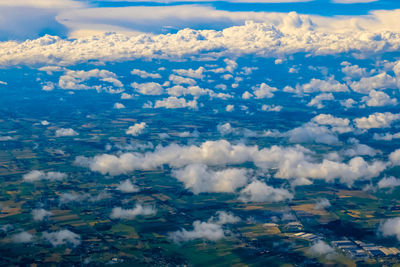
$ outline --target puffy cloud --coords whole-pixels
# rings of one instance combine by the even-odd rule
[[[339,83],[339,82],[333,79],[333,77],[331,77],[327,80],[323,80],[317,79],[314,78],[309,81],[311,82],[301,85],[296,85],[296,87],[295,92],[300,93],[304,93],[325,92],[348,92],[349,90],[347,86],[347,85]]]
[[[391,76],[384,72],[371,77],[364,77],[359,80],[361,81],[356,81],[351,83],[350,86],[353,91],[364,94],[368,94],[373,90],[377,90],[391,88],[397,88],[397,83],[395,78]]]
[[[82,83],[89,80],[92,78],[96,78],[103,82],[109,83],[116,87],[123,87],[123,84],[118,80],[116,75],[110,71],[106,70],[93,69],[88,71],[81,70],[77,71],[71,70],[67,70],[66,73],[59,78],[58,86],[62,89],[75,90],[81,90],[96,89],[97,91],[106,90],[106,91],[111,89],[100,85],[96,85],[90,86]]]
[[[126,129],[126,134],[132,135],[133,136],[137,136],[143,133],[145,129],[147,126],[145,122],[140,122],[142,123],[137,123],[132,126],[129,127],[127,131]]]
[[[11,238],[14,243],[29,243],[33,242],[34,238],[34,237],[31,233],[27,232],[23,231],[25,232],[21,232],[12,236]]]
[[[115,109],[124,109],[125,107],[126,106],[121,103],[115,103],[114,106]]]
[[[133,69],[131,72],[132,75],[137,75],[142,78],[144,79],[147,78],[157,79],[161,78],[161,75],[157,73],[149,73],[145,71],[137,69]]]
[[[55,136],[58,137],[75,136],[79,135],[80,134],[71,128],[59,128],[61,129],[57,129],[55,133]]]
[[[314,106],[318,108],[319,109],[324,108],[322,101],[328,101],[333,100],[335,99],[332,93],[322,93],[324,94],[320,94],[311,99],[311,101],[306,105],[309,106]]]
[[[128,180],[123,181],[117,186],[117,190],[118,190],[124,193],[131,193],[138,192],[141,190],[130,181],[132,180],[126,179]]]
[[[196,110],[198,108],[196,100],[188,101],[184,98],[178,98],[174,96],[172,96],[161,100],[157,100],[154,105],[154,108],[165,108],[170,109],[187,108],[194,109]]]
[[[400,149],[398,149],[396,150],[389,155],[389,159],[391,163],[395,166],[399,166],[400,164]]]
[[[349,99],[343,100],[340,101],[340,104],[346,108],[352,108],[356,103],[356,101],[350,98]]]
[[[253,93],[256,97],[258,99],[267,98],[271,98],[275,95],[272,93],[278,90],[276,87],[272,87],[264,83],[262,83],[262,84],[258,86],[253,88]]]
[[[381,91],[370,90],[369,95],[362,98],[362,102],[366,102],[367,106],[374,107],[380,107],[384,106],[397,105],[397,99],[393,98],[389,98],[391,97],[385,93]]]
[[[200,20],[204,28],[204,18],[214,25],[220,24],[225,28],[227,24],[243,24],[245,20],[252,19],[264,23],[248,22],[244,25],[229,27],[219,31],[183,29],[174,34],[164,35],[142,34],[133,35],[109,34],[101,35],[96,38],[91,37],[82,37],[75,39],[63,39],[51,36],[44,36],[35,40],[28,40],[24,42],[5,42],[0,45],[0,65],[36,64],[41,65],[68,65],[95,60],[102,61],[130,60],[137,58],[187,58],[200,53],[204,56],[224,56],[250,54],[257,54],[261,56],[275,56],[280,57],[298,52],[306,52],[312,54],[330,54],[361,50],[363,54],[397,51],[399,47],[397,18],[399,11],[375,11],[366,16],[353,17],[328,18],[300,15],[293,12],[287,14],[258,12],[228,12],[208,7],[179,5],[181,6],[110,8],[90,8],[83,10],[68,11],[58,15],[57,20],[67,26],[73,31],[85,28],[90,31],[122,31],[127,29],[114,23],[130,21],[139,28],[145,29],[152,25],[159,30],[161,25],[182,24],[182,18],[187,21]],[[99,19],[103,21],[102,28],[95,24]],[[181,18],[173,22],[170,17]],[[159,20],[160,26],[154,22]],[[189,22],[185,27],[191,26]]]
[[[393,122],[400,119],[400,114],[393,114],[389,112],[381,113],[377,112],[373,114],[372,114],[367,117],[358,118],[354,119],[354,121],[357,127],[361,129],[382,128],[386,128],[391,126],[392,122]]]
[[[354,143],[353,147],[350,148],[343,151],[343,155],[348,156],[350,157],[367,155],[368,156],[374,156],[381,151],[374,149],[369,146],[364,144],[360,144],[358,140],[350,140]]]
[[[68,177],[67,176],[65,173],[57,172],[45,172],[37,170],[33,170],[28,173],[23,175],[23,180],[27,182],[33,182],[42,180],[55,181],[62,180]]]
[[[315,243],[309,248],[309,253],[316,256],[320,256],[334,253],[335,252],[334,248],[329,245],[326,243],[320,240]]]
[[[191,95],[195,97],[199,97],[203,95],[210,95],[210,96],[214,95],[214,92],[209,89],[205,89],[201,88],[198,86],[191,86],[187,87],[187,88],[180,85],[176,85],[170,88],[167,88],[167,91],[169,95],[176,96],[178,97],[181,96]]]
[[[378,188],[390,188],[400,186],[400,179],[396,179],[396,178],[392,176],[390,177],[386,177],[381,179],[378,183]]]
[[[365,68],[361,68],[357,65],[352,65],[348,62],[342,62],[341,65],[343,66],[341,70],[347,76],[346,78],[352,79],[361,78],[367,76],[367,71]]]
[[[42,221],[48,217],[52,215],[52,213],[51,212],[41,208],[42,209],[36,209],[32,210],[32,215],[34,220],[37,221]]]
[[[278,202],[287,200],[291,200],[293,198],[293,194],[288,191],[288,190],[280,188],[274,188],[265,184],[264,182],[258,181],[254,181],[248,185],[240,191],[240,195],[239,199],[245,202]]]
[[[381,223],[378,230],[384,237],[395,236],[400,242],[400,217],[395,217],[397,218],[392,218],[388,219]]]
[[[230,213],[223,212],[222,211],[217,212],[218,218],[216,221],[214,217],[212,217],[206,222],[202,222],[198,220],[193,222],[193,230],[189,231],[185,229],[178,230],[180,231],[172,232],[168,233],[171,240],[176,243],[186,242],[191,240],[200,239],[213,241],[217,241],[221,239],[226,237],[226,232],[221,226],[225,224],[230,224],[238,222],[240,219]]]
[[[225,112],[230,112],[234,111],[234,105],[229,105],[231,104],[227,105],[225,109],[227,111]]]
[[[193,193],[198,194],[204,192],[220,192],[231,193],[236,191],[236,189],[242,187],[246,185],[248,180],[248,172],[246,169],[230,168],[222,170],[216,171],[210,170],[206,165],[202,164],[191,164],[182,169],[172,171],[172,174],[175,178],[184,183],[186,189],[190,189]]]
[[[331,206],[331,204],[329,200],[325,198],[324,198],[317,200],[317,202],[315,204],[314,209],[319,210],[327,208]]]
[[[377,140],[381,140],[390,141],[394,139],[400,139],[400,133],[396,133],[394,134],[388,133],[382,134],[374,133],[373,138],[373,139]]]
[[[130,209],[124,209],[120,207],[116,207],[112,209],[112,211],[110,215],[111,218],[116,219],[125,219],[129,220],[141,215],[144,216],[154,215],[156,214],[156,210],[154,207],[150,206],[144,206],[141,204],[136,204],[134,208]]]
[[[350,122],[350,120],[346,118],[341,118],[335,117],[329,114],[319,114],[312,119],[313,122],[315,122],[320,125],[324,125],[331,126],[331,130],[335,132],[342,133],[344,133],[349,132],[353,130],[353,128],[349,126]]]
[[[299,127],[295,128],[289,131],[288,130],[289,141],[293,143],[321,143],[331,145],[338,144],[339,142],[338,137],[330,130],[324,126],[320,126],[314,123],[307,123]]]
[[[54,232],[44,232],[42,235],[43,238],[51,244],[51,245],[56,246],[70,245],[74,247],[79,245],[81,243],[81,239],[80,235],[77,234],[66,229]]]
[[[145,95],[160,95],[164,93],[164,90],[160,84],[155,82],[141,83],[141,84],[134,82],[130,85],[139,93]]]
[[[198,69],[194,70],[192,68],[188,69],[175,69],[172,71],[176,73],[179,75],[189,77],[191,78],[202,79],[204,78],[204,74],[203,74],[205,70],[204,67],[199,67]]]
[[[253,95],[247,91],[243,93],[242,96],[243,99],[251,99],[249,98],[253,97]]]
[[[149,170],[158,168],[165,164],[173,168],[181,168],[191,164],[204,164],[210,166],[224,166],[228,164],[241,164],[247,162],[253,162],[256,166],[265,170],[272,169],[278,170],[274,177],[288,179],[302,178],[317,179],[324,179],[329,182],[337,178],[342,182],[348,185],[359,179],[368,179],[379,176],[382,171],[386,169],[387,164],[380,161],[373,161],[370,164],[360,157],[351,158],[348,163],[343,163],[325,159],[319,163],[309,155],[313,153],[299,145],[287,148],[276,146],[260,149],[256,146],[246,146],[243,144],[238,144],[234,145],[225,140],[207,141],[198,146],[193,145],[187,146],[182,146],[174,144],[164,147],[157,147],[155,151],[143,153],[123,153],[117,156],[108,154],[98,155],[92,158],[81,157],[77,157],[75,163],[76,164],[104,174],[117,175],[128,173],[134,170]]]
[[[173,83],[179,85],[183,84],[187,84],[193,86],[196,84],[196,81],[190,78],[187,78],[180,76],[172,74],[169,76],[169,80]]]
[[[261,109],[262,111],[275,112],[279,112],[281,111],[283,107],[279,105],[275,106],[277,105],[264,105],[266,104],[262,105]]]

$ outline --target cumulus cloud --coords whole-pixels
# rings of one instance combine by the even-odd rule
[[[202,79],[204,78],[204,74],[203,74],[205,71],[204,67],[199,67],[199,68],[195,70],[191,68],[189,69],[174,69],[173,72],[174,72],[181,76],[184,76],[197,79]]]
[[[321,143],[331,145],[338,144],[339,142],[338,137],[329,129],[325,126],[321,126],[317,124],[311,122],[305,124],[301,126],[288,131],[289,141],[293,143]]]
[[[350,120],[346,118],[340,118],[333,116],[329,114],[319,114],[312,119],[312,121],[320,125],[325,125],[330,126],[332,131],[334,132],[343,133],[350,132],[354,129],[348,125],[350,125]]]
[[[347,86],[348,85],[342,84],[337,81],[332,77],[331,77],[327,80],[322,80],[313,78],[308,83],[300,85],[296,85],[296,87],[293,91],[299,94],[304,93],[325,92],[348,92],[349,90]],[[286,91],[291,91],[287,89],[286,89]]]
[[[44,209],[36,209],[32,210],[32,215],[34,220],[37,221],[42,221],[46,219],[48,217],[52,215],[52,213],[51,212]]]
[[[309,253],[316,256],[320,256],[334,253],[335,252],[334,248],[329,245],[326,243],[320,240],[315,243],[309,248]]]
[[[143,133],[147,125],[145,122],[140,122],[142,123],[137,123],[132,126],[129,127],[127,131],[126,129],[126,134],[132,135],[133,136],[137,136]]]
[[[279,112],[281,111],[283,107],[279,105],[264,105],[266,104],[262,105],[261,109],[262,111],[275,112]]]
[[[140,84],[136,82],[134,82],[130,85],[139,93],[145,95],[160,95],[164,93],[164,90],[162,86],[158,83],[154,82],[142,83]]]
[[[395,236],[400,242],[400,217],[394,217],[396,218],[391,218],[384,221],[380,224],[378,231],[385,237]]]
[[[321,198],[323,199],[318,199],[316,203],[315,204],[314,209],[319,210],[327,208],[331,206],[331,204],[329,200],[325,198]]]
[[[357,127],[361,129],[365,129],[367,130],[373,128],[386,128],[390,127],[393,122],[399,120],[400,118],[400,114],[393,114],[389,112],[381,113],[377,112],[373,114],[372,114],[367,117],[358,118],[354,119],[354,121]]]
[[[145,71],[137,69],[133,69],[131,72],[132,75],[137,75],[142,78],[144,79],[147,78],[157,79],[161,78],[161,75],[157,73],[149,73]]]
[[[236,191],[237,189],[246,185],[248,180],[248,170],[244,169],[232,168],[216,171],[210,170],[206,165],[202,164],[191,164],[182,169],[175,170],[171,173],[175,178],[184,183],[186,189],[190,189],[193,193],[198,194],[204,192],[220,192],[231,193]]]
[[[287,200],[291,200],[293,198],[293,194],[288,191],[288,190],[280,188],[274,188],[265,184],[264,182],[258,181],[254,181],[248,185],[242,190],[240,191],[240,195],[239,199],[245,202],[278,202]]]
[[[55,181],[57,181],[62,180],[67,178],[67,174],[59,172],[45,172],[37,170],[33,170],[28,173],[23,175],[23,180],[27,182],[34,182],[42,180]]]
[[[164,108],[171,109],[188,108],[196,110],[198,109],[197,102],[196,100],[188,101],[184,98],[178,98],[174,96],[172,96],[161,100],[157,100],[154,105],[154,108]]]
[[[314,106],[318,108],[319,109],[321,109],[325,107],[322,102],[323,101],[330,101],[335,99],[332,93],[324,93],[322,94],[317,95],[311,99],[311,101],[306,105],[309,106]]]
[[[80,134],[73,129],[71,128],[59,128],[61,129],[57,129],[55,133],[55,136],[58,137],[75,136],[79,135]]]
[[[91,79],[95,78],[102,82],[104,82],[118,88],[123,87],[123,85],[117,78],[116,74],[107,70],[92,69],[88,71],[80,70],[76,71],[72,70],[67,70],[66,73],[59,78],[58,86],[62,89],[75,90],[83,90],[94,89],[98,91],[114,91],[109,86],[105,86],[101,84],[93,85],[88,85],[84,82],[88,81]]]
[[[183,229],[173,232],[168,233],[168,235],[173,242],[178,243],[185,242],[197,239],[209,240],[214,242],[226,237],[226,232],[221,225],[227,224],[231,224],[240,221],[240,219],[232,214],[220,210],[217,214],[217,219],[212,217],[206,222],[202,222],[198,220],[193,222],[193,230],[189,230]]]
[[[398,149],[393,152],[389,154],[389,159],[391,163],[395,166],[399,166],[400,164],[400,149]]]
[[[396,133],[394,134],[388,133],[382,134],[374,133],[373,138],[373,139],[378,140],[390,141],[394,139],[400,139],[400,133]]]
[[[128,179],[123,181],[117,186],[117,190],[118,190],[124,193],[130,193],[139,192],[140,190],[138,187],[133,184],[131,180]]]
[[[115,109],[124,109],[125,107],[126,106],[121,103],[115,103],[114,106]]]
[[[60,196],[60,203],[64,204],[72,202],[82,202],[86,201],[95,202],[100,201],[106,198],[110,198],[112,196],[108,193],[104,192],[100,192],[99,194],[95,195],[91,195],[87,193],[79,193],[71,192],[73,193],[66,192],[68,193],[62,193]]]
[[[276,170],[275,177],[286,179],[298,178],[323,179],[329,182],[337,178],[342,182],[348,185],[352,185],[354,181],[361,179],[369,179],[379,176],[382,171],[386,169],[387,164],[381,161],[376,160],[369,163],[360,157],[355,157],[351,159],[346,163],[325,159],[319,162],[311,157],[312,152],[299,145],[292,147],[287,147],[273,146],[269,148],[258,149],[258,146],[247,146],[241,143],[234,145],[225,140],[219,140],[217,141],[206,141],[198,146],[193,145],[185,146],[174,144],[164,147],[157,147],[155,151],[143,153],[123,153],[117,156],[108,154],[98,155],[92,158],[80,157],[76,158],[75,164],[103,174],[116,175],[125,174],[137,170],[149,170],[158,168],[165,164],[173,168],[181,168],[191,164],[204,164],[208,166],[224,166],[228,164],[241,164],[247,162],[252,162],[258,167],[265,170],[272,169]]]
[[[29,243],[33,242],[34,238],[34,237],[31,233],[27,232],[23,231],[25,232],[21,232],[12,236],[11,238],[14,243]]]
[[[62,230],[54,232],[44,232],[42,235],[43,238],[53,246],[57,246],[70,245],[74,247],[78,246],[81,242],[81,236],[69,230],[65,229],[66,230]]]
[[[369,95],[362,98],[362,102],[365,102],[367,106],[374,107],[379,107],[386,106],[397,105],[397,99],[393,98],[389,98],[391,97],[385,93],[381,91],[370,90]]]
[[[128,220],[133,219],[138,216],[147,216],[154,215],[156,214],[156,210],[154,207],[150,206],[145,206],[141,204],[136,204],[134,208],[130,209],[124,209],[120,207],[116,207],[112,209],[112,211],[110,215],[111,218],[116,219],[126,219]]]
[[[359,80],[360,81],[355,81],[350,84],[351,89],[356,92],[364,94],[368,94],[373,90],[380,90],[390,88],[397,88],[397,82],[395,78],[391,76],[384,72],[371,77],[364,77]]]
[[[271,98],[275,95],[272,93],[278,90],[276,87],[272,87],[264,83],[262,83],[262,84],[253,88],[253,93],[257,99],[270,98]]]
[[[106,61],[129,60],[139,58],[186,58],[201,54],[206,57],[210,55],[222,56],[250,54],[257,54],[261,56],[275,56],[281,58],[285,55],[300,52],[306,52],[312,54],[331,54],[352,51],[360,51],[364,54],[397,51],[399,47],[398,24],[394,23],[398,15],[398,11],[375,11],[366,16],[331,18],[300,15],[296,13],[232,12],[217,10],[212,7],[179,5],[179,6],[108,8],[89,8],[82,10],[67,11],[57,16],[57,20],[67,26],[72,31],[86,30],[91,33],[102,31],[130,31],[123,27],[121,22],[132,21],[131,25],[137,25],[135,31],[147,28],[152,25],[157,29],[162,29],[161,25],[175,25],[179,30],[183,20],[186,28],[192,25],[190,21],[200,21],[203,26],[205,20],[214,25],[222,25],[223,30],[203,30],[183,29],[174,34],[165,35],[141,34],[132,35],[110,34],[100,35],[96,38],[88,37],[80,37],[76,40],[69,40],[51,36],[44,36],[35,40],[20,43],[11,41],[2,43],[0,49],[0,65],[38,64],[45,65],[68,65],[90,61]],[[171,17],[177,17],[176,21],[171,21]],[[243,22],[250,19],[257,22]],[[233,24],[242,25],[229,27]],[[99,19],[102,23],[98,24]]]
[[[400,179],[394,178],[396,177],[390,176],[392,177],[386,177],[381,179],[378,183],[378,188],[390,188],[400,186]]]

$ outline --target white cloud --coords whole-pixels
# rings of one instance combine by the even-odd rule
[[[138,187],[133,184],[131,180],[128,179],[123,181],[117,186],[117,190],[118,190],[124,193],[132,193],[139,192],[140,190]]]
[[[161,100],[157,100],[154,105],[154,108],[165,108],[170,109],[187,108],[194,109],[194,110],[198,109],[197,102],[196,100],[188,101],[184,98],[178,98],[174,96],[172,96]]]
[[[204,74],[203,74],[205,70],[204,67],[199,67],[199,68],[195,70],[191,68],[189,69],[175,69],[172,71],[176,73],[179,75],[192,78],[198,79],[202,79],[204,78]]]
[[[229,105],[231,104],[227,105],[225,109],[227,111],[225,112],[230,112],[234,111],[234,105]]]
[[[289,141],[293,143],[319,143],[331,145],[338,144],[339,142],[338,137],[330,130],[325,126],[321,126],[317,124],[311,122],[305,124],[300,127],[295,128],[289,131],[288,130]]]
[[[389,159],[391,163],[395,166],[399,166],[400,164],[400,149],[398,149],[396,150],[389,155]]]
[[[371,90],[380,90],[390,88],[397,88],[397,83],[395,78],[391,76],[384,72],[371,77],[364,77],[359,80],[361,81],[356,81],[351,83],[350,86],[353,91],[364,94],[369,94]]]
[[[126,106],[121,103],[115,103],[114,105],[114,109],[124,109],[125,107]]]
[[[80,235],[77,234],[66,229],[67,230],[62,230],[54,232],[43,232],[42,237],[46,240],[52,245],[54,246],[71,245],[74,247],[79,245],[81,243],[81,239]]]
[[[57,129],[55,133],[55,136],[58,137],[75,136],[79,135],[80,134],[71,128],[59,128],[61,129]]]
[[[147,78],[157,79],[161,78],[161,75],[157,73],[149,73],[145,71],[137,69],[133,69],[131,72],[132,75],[137,75],[142,78],[144,79]]]
[[[177,75],[172,74],[169,76],[169,80],[173,83],[178,85],[185,84],[193,86],[196,85],[196,81],[194,79],[182,77]]]
[[[27,182],[33,182],[42,180],[55,181],[62,180],[67,178],[67,176],[65,173],[57,172],[45,172],[37,170],[33,170],[28,173],[23,175],[23,180]]]
[[[264,105],[266,104],[262,105],[261,109],[262,111],[275,112],[279,112],[281,111],[283,107],[279,105]]]
[[[314,209],[319,210],[327,208],[331,206],[331,204],[329,200],[325,198],[321,198],[323,199],[318,199],[316,203],[315,204]]]
[[[397,99],[393,98],[389,98],[391,97],[385,93],[381,91],[370,90],[369,95],[362,98],[362,102],[366,102],[367,106],[374,107],[379,107],[386,106],[397,105]]]
[[[399,120],[400,118],[400,114],[393,114],[389,112],[381,113],[375,112],[377,113],[372,114],[367,117],[358,118],[354,119],[354,121],[357,127],[361,129],[382,128],[386,128],[390,127],[393,122]]]
[[[127,131],[126,129],[126,134],[132,135],[133,136],[137,136],[143,133],[147,125],[145,122],[140,122],[142,123],[137,123],[132,126],[129,127]]]
[[[34,236],[28,232],[21,232],[17,234],[16,234],[11,237],[12,241],[16,243],[29,243],[33,242],[34,238]]]
[[[226,231],[222,227],[222,225],[227,224],[231,224],[240,221],[240,219],[232,214],[222,211],[217,212],[218,217],[216,221],[214,217],[212,217],[206,222],[202,222],[198,220],[193,222],[193,230],[189,230],[183,229],[173,232],[168,233],[169,237],[173,242],[178,243],[185,242],[197,239],[201,239],[205,240],[216,241],[226,237]]]
[[[392,218],[388,219],[381,223],[381,224],[378,229],[381,234],[386,237],[391,236],[395,236],[400,242],[400,217],[394,217],[396,218]]]
[[[331,76],[328,80],[324,80],[316,79],[314,78],[309,81],[311,82],[301,85],[296,85],[295,92],[299,93],[303,93],[324,92],[348,92],[349,90],[347,86],[348,85],[342,84],[337,81],[332,77]]]
[[[333,100],[335,99],[332,93],[323,93],[314,97],[307,105],[308,106],[314,106],[318,108],[319,109],[324,108],[324,104],[323,106],[322,101],[328,101]]]
[[[374,133],[373,138],[373,139],[377,140],[381,140],[390,141],[394,139],[400,139],[400,133],[396,133],[394,134],[388,133],[382,134]]]
[[[186,189],[190,189],[193,193],[198,194],[204,192],[219,192],[232,193],[236,191],[237,189],[246,185],[248,180],[248,170],[245,169],[231,168],[215,171],[209,169],[206,165],[202,164],[191,164],[182,169],[174,170],[172,174],[175,178],[184,183]]]
[[[386,177],[381,179],[378,183],[378,188],[390,188],[400,186],[400,179],[396,179],[396,178],[392,176],[390,177]]]
[[[37,221],[42,221],[48,217],[52,215],[52,213],[51,212],[41,208],[42,209],[36,209],[32,210],[32,215],[34,220]]]
[[[346,4],[363,3],[369,3],[379,1],[377,0],[330,0],[335,3]]]
[[[264,182],[258,181],[254,181],[248,185],[240,191],[240,197],[239,199],[245,202],[278,202],[287,200],[291,200],[293,198],[293,194],[288,191],[288,190],[280,188],[274,188],[265,184]]]
[[[318,256],[324,255],[331,254],[335,252],[334,248],[324,242],[320,240],[315,243],[309,248],[309,253],[313,255]]]
[[[107,70],[92,69],[88,71],[81,70],[77,71],[71,70],[67,70],[64,75],[59,78],[58,86],[62,89],[73,90],[83,90],[94,89],[98,91],[114,91],[110,86],[102,86],[104,82],[118,88],[123,87],[123,85],[117,78],[116,74]],[[102,84],[98,85],[89,85],[83,83],[93,78],[95,78],[102,82]]]
[[[271,98],[275,95],[272,93],[278,90],[276,87],[272,87],[264,83],[262,83],[262,84],[253,88],[253,93],[256,97],[258,99],[269,98]]]
[[[116,207],[112,209],[112,211],[110,215],[111,218],[116,219],[126,219],[128,220],[133,219],[138,216],[147,216],[154,215],[156,214],[156,210],[154,207],[150,206],[144,206],[141,204],[136,204],[134,208],[130,209],[124,209],[120,207]]]
[[[164,90],[160,84],[155,82],[141,83],[141,84],[134,82],[130,85],[139,93],[145,95],[160,95],[164,93]]]

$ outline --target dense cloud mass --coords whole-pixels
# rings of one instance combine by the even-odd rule
[[[191,164],[203,164],[209,166],[222,166],[240,164],[247,162],[252,162],[258,167],[265,170],[272,169],[277,169],[275,177],[285,179],[300,178],[323,179],[327,181],[332,181],[337,178],[342,182],[350,186],[357,180],[362,179],[369,179],[379,176],[381,172],[386,169],[387,164],[381,161],[376,160],[369,163],[359,156],[352,158],[346,163],[325,159],[319,163],[312,159],[312,152],[299,145],[292,147],[287,147],[273,146],[269,148],[260,149],[256,146],[247,146],[243,144],[232,144],[225,140],[207,141],[198,146],[193,145],[189,146],[183,146],[174,144],[164,147],[158,147],[154,152],[138,153],[124,153],[118,156],[109,154],[104,154],[96,156],[92,158],[78,157],[75,162],[78,165],[103,174],[116,175],[125,174],[137,170],[147,170],[156,169],[166,164],[174,168],[181,168]],[[185,171],[178,171],[176,177],[181,179],[192,186],[203,180],[195,179],[189,183],[192,178],[188,179],[184,178]],[[216,173],[206,173],[208,177],[215,177]],[[188,167],[187,171],[188,173],[196,167]],[[197,166],[198,170],[203,170],[206,168]],[[222,178],[223,172],[217,175]],[[241,179],[235,181],[245,181]]]
[[[140,58],[179,58],[197,55],[200,50],[205,55],[256,54],[263,56],[277,56],[299,52],[308,52],[314,54],[330,54],[354,51],[362,51],[367,54],[398,50],[400,44],[399,35],[394,24],[385,31],[381,30],[384,23],[389,24],[386,20],[390,20],[392,16],[396,16],[396,11],[390,12],[375,12],[370,18],[358,18],[359,25],[364,25],[364,29],[348,27],[348,19],[324,19],[291,13],[287,14],[263,13],[248,13],[258,21],[268,21],[259,23],[248,20],[244,25],[229,27],[221,31],[184,29],[174,34],[161,35],[141,34],[132,36],[119,34],[107,34],[96,37],[82,37],[75,40],[68,40],[53,36],[44,36],[35,40],[29,40],[21,43],[15,42],[6,42],[0,43],[0,65],[7,66],[21,64],[41,64],[45,65],[54,64],[67,65],[94,60],[106,61],[125,60]],[[346,85],[331,81],[313,80],[310,84],[299,86],[298,91],[311,92],[317,88],[321,91],[348,91]],[[375,83],[383,84],[387,87],[393,84],[388,76],[378,77],[371,81],[363,79],[351,86],[353,90],[360,91],[364,84],[372,84],[375,90],[380,88]],[[233,17],[242,13],[231,13]],[[133,73],[143,75],[140,71]],[[200,76],[191,74],[194,78]],[[217,54],[213,51],[222,51]],[[242,19],[238,24],[244,23]]]

